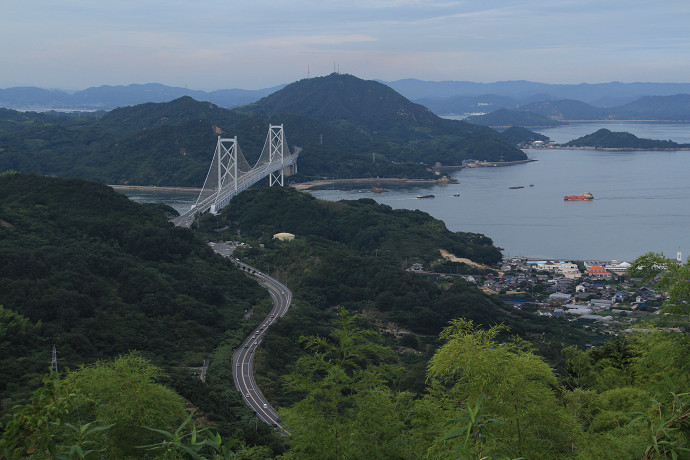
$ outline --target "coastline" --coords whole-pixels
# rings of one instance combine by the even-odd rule
[[[149,186],[127,185],[107,185],[115,190],[124,190],[147,191],[177,192],[195,192],[200,193],[202,189],[193,187],[166,186]]]
[[[446,176],[438,179],[381,178],[379,177],[340,179],[329,179],[317,180],[291,184],[289,186],[298,190],[307,190],[312,188],[337,184],[410,184],[408,185],[448,184],[457,183],[457,180]],[[116,190],[151,191],[174,192],[195,192],[200,193],[203,188],[174,186],[153,186],[109,184],[108,186]],[[526,159],[507,162],[489,162],[485,161],[462,166],[440,166],[433,169],[437,171],[446,170],[457,170],[465,168],[484,167],[493,167],[508,166],[533,162],[538,161],[534,159]]]
[[[393,178],[357,178],[353,179],[338,179],[318,180],[292,184],[290,186],[298,190],[307,190],[316,187],[338,184],[352,183],[353,184],[378,184],[382,183],[393,184],[433,184],[456,183],[457,181],[446,179],[415,179]]]
[[[559,145],[550,149],[557,150],[584,150],[607,151],[689,151],[690,147],[666,148],[637,148],[631,147],[627,148],[619,147],[601,147],[579,146],[574,147],[568,146]]]
[[[495,167],[516,165],[520,164],[524,164],[536,161],[538,161],[534,159],[528,159],[524,160],[519,160],[503,162],[495,162],[483,161],[474,163],[470,163],[465,165],[459,165],[437,166],[432,169],[437,171],[441,171],[458,170],[466,168],[483,167]],[[520,149],[523,150],[531,150],[529,149]]]

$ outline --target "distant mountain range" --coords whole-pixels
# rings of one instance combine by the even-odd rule
[[[510,108],[536,101],[569,99],[581,101],[599,107],[614,107],[629,103],[646,96],[667,96],[679,94],[690,94],[690,83],[626,83],[616,82],[593,84],[550,84],[525,81],[506,81],[490,83],[480,83],[464,81],[448,81],[436,82],[411,79],[404,79],[385,83],[389,86],[413,101],[421,103],[436,113],[457,113],[474,112],[478,110],[466,110],[441,112],[437,110],[436,104],[444,104],[451,98],[458,97],[458,102],[464,101],[461,97],[478,97],[480,103],[493,103],[495,108],[504,107]],[[492,101],[497,98],[504,98],[499,105]],[[492,110],[480,110],[486,112]]]
[[[111,110],[118,107],[137,105],[148,102],[168,102],[184,96],[188,96],[200,101],[208,101],[225,108],[231,108],[251,103],[284,87],[284,85],[259,90],[227,89],[208,92],[177,87],[172,87],[155,83],[147,84],[133,84],[125,86],[107,86],[93,87],[80,91],[72,93],[56,90],[49,90],[33,87],[17,87],[5,89],[0,89],[0,107],[22,110],[95,110]]]
[[[553,126],[562,121],[623,120],[678,121],[685,122],[690,121],[690,94],[679,94],[671,96],[648,96],[618,107],[608,108],[595,107],[580,101],[571,100],[549,101],[534,102],[514,109],[501,108],[483,115],[468,116],[467,121],[485,126],[496,127],[514,126],[531,127],[544,127]]]
[[[525,81],[509,81],[489,83],[481,83],[462,81],[449,81],[435,82],[410,79],[389,82],[382,82],[406,98],[442,115],[453,114],[462,115],[492,112],[500,108],[523,109],[533,103],[556,102],[565,100],[582,102],[591,106],[595,109],[619,107],[638,103],[645,104],[644,99],[650,96],[670,96],[690,94],[690,83],[611,83],[567,85],[549,84]],[[128,106],[149,102],[167,102],[187,95],[199,101],[208,101],[225,108],[232,108],[252,103],[286,86],[282,85],[258,90],[225,89],[208,92],[153,83],[121,86],[99,86],[71,93],[66,91],[50,90],[33,87],[19,87],[0,89],[0,107],[22,110],[110,110],[117,107]],[[666,111],[661,104],[656,112],[635,112],[633,105],[625,116],[642,117],[657,114],[653,119],[686,119],[684,110],[679,113]],[[565,117],[565,119],[596,119],[607,115],[590,115],[590,118],[575,118]]]

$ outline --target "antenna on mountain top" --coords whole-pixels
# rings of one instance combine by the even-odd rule
[[[57,354],[56,347],[54,344],[52,350],[51,367],[51,371],[54,372],[58,372]]]

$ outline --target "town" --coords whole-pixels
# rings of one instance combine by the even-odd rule
[[[658,314],[666,295],[642,284],[640,279],[632,278],[628,271],[631,266],[629,262],[609,261],[567,261],[555,259],[545,259],[537,260],[524,257],[505,257],[498,268],[482,274],[458,275],[478,286],[485,292],[499,296],[503,301],[517,309],[532,312],[537,315],[591,323],[584,327],[595,327],[605,333],[617,335],[631,332],[633,324],[649,316]],[[413,264],[409,271],[426,272],[421,264]],[[683,263],[680,252],[675,262]],[[442,278],[449,276],[443,273]]]

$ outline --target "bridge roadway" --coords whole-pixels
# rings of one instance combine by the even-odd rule
[[[176,226],[190,227],[197,213],[205,213],[209,211],[214,203],[220,203],[220,207],[224,206],[229,202],[231,198],[253,185],[265,177],[288,166],[293,164],[297,159],[299,152],[296,147],[296,153],[292,155],[284,157],[283,161],[270,164],[254,168],[241,176],[237,181],[237,187],[230,185],[221,190],[220,196],[216,193],[212,194],[200,203],[195,205],[186,213],[171,220]]]
[[[255,382],[254,373],[254,353],[270,326],[276,320],[286,314],[292,299],[292,294],[287,287],[273,278],[238,260],[234,259],[235,264],[242,269],[254,271],[252,275],[268,290],[273,299],[274,306],[268,317],[249,336],[233,354],[233,377],[235,386],[241,394],[246,404],[251,407],[262,421],[283,431],[277,411],[270,405]],[[222,243],[209,243],[215,252],[225,257],[232,257],[232,247]]]

